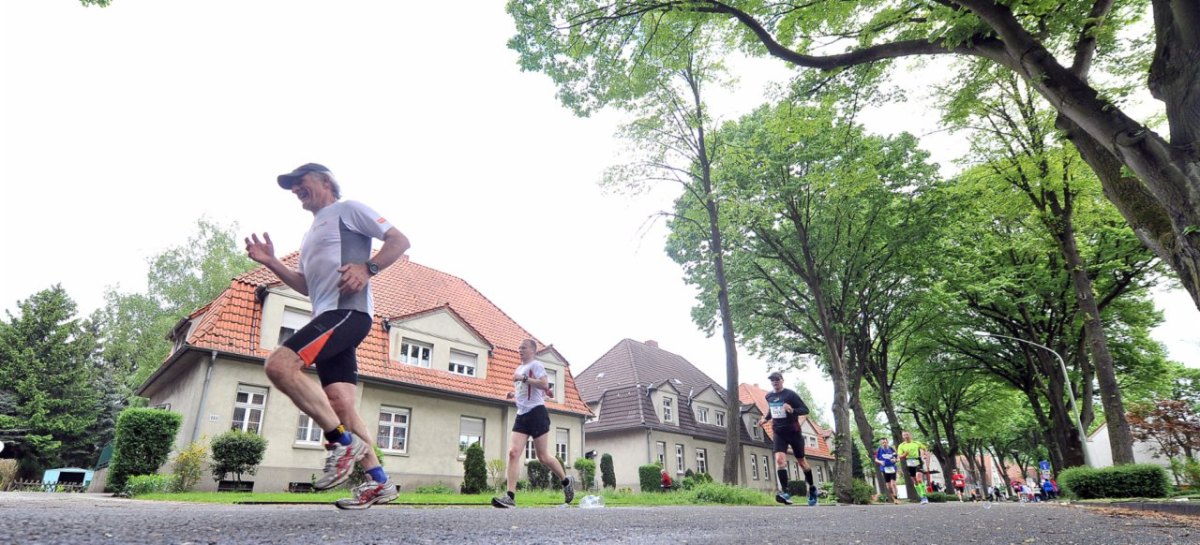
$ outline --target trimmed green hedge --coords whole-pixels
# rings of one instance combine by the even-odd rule
[[[660,490],[661,484],[661,467],[657,464],[640,465],[638,469],[640,488],[641,492],[655,492]]]
[[[1063,492],[1076,499],[1115,498],[1146,497],[1151,498],[1167,497],[1170,493],[1169,477],[1163,467],[1151,464],[1130,464],[1099,469],[1080,467],[1071,468],[1062,472],[1057,480]]]
[[[583,458],[577,458],[574,463],[574,468],[579,474],[580,482],[582,486],[581,489],[585,491],[593,489],[595,484],[596,464],[594,460]]]
[[[787,493],[794,497],[807,497],[808,489],[807,481],[802,480],[789,480],[787,486]],[[771,478],[777,478],[774,474]]]
[[[616,484],[615,474],[612,456],[608,453],[606,453],[601,456],[601,462],[600,466],[601,470],[602,484],[604,488],[615,488]]]
[[[183,417],[178,413],[158,409],[130,408],[121,412],[117,420],[114,448],[106,490],[119,493],[123,492],[127,481],[131,476],[155,474],[167,460]]]

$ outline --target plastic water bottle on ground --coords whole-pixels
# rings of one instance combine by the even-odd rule
[[[581,499],[579,506],[582,508],[604,508],[604,501],[601,496],[593,495],[588,495]]]

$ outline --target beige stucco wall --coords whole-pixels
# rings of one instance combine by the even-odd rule
[[[389,335],[389,359],[398,360],[404,338],[428,344],[433,347],[430,357],[430,368],[448,372],[451,349],[476,355],[476,378],[482,379],[487,377],[487,363],[489,347],[486,342],[473,334],[447,310],[444,310],[423,315],[413,319],[393,322]]]
[[[593,433],[588,435],[585,450],[595,449],[602,456],[605,452],[613,456],[614,472],[618,488],[639,489],[638,466],[657,462],[657,442],[666,442],[666,468],[679,480],[688,469],[696,471],[696,448],[707,449],[707,464],[709,473],[719,482],[723,471],[725,443],[721,442],[698,439],[688,435],[656,430],[641,429],[624,432]],[[767,490],[772,488],[771,481],[761,480],[752,480],[748,465],[751,453],[762,457],[770,454],[770,448],[742,445],[742,450],[745,462],[739,473],[739,482],[742,486]],[[682,468],[677,462],[675,445],[683,445],[684,458]]]
[[[172,456],[191,441],[192,427],[199,415],[201,439],[206,442],[230,429],[238,385],[244,384],[268,389],[261,433],[269,442],[257,475],[243,477],[255,481],[255,491],[285,490],[289,482],[307,482],[322,469],[325,452],[320,444],[302,443],[295,440],[300,412],[289,399],[269,383],[261,364],[218,358],[204,409],[198,407],[206,362],[193,365],[185,372],[150,391],[152,405],[171,402],[171,409],[183,414],[183,422]],[[372,434],[378,433],[378,416],[381,405],[410,409],[407,452],[385,452],[383,463],[386,471],[408,488],[439,483],[458,488],[462,480],[462,457],[457,450],[461,415],[485,419],[484,446],[486,459],[505,459],[515,410],[512,405],[375,383],[361,383],[359,390],[359,410]],[[556,429],[565,428],[569,431],[568,466],[584,452],[582,441],[582,416],[551,412],[550,445],[554,445]],[[207,474],[196,489],[213,491],[217,484]],[[309,373],[310,379],[317,383],[316,373]],[[160,470],[168,473],[171,468],[169,463]]]

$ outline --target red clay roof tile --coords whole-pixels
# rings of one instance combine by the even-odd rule
[[[359,373],[364,377],[503,401],[512,387],[511,377],[519,363],[518,346],[522,339],[534,337],[469,284],[461,279],[403,258],[372,279],[376,320],[370,332],[358,349]],[[382,326],[384,320],[415,315],[447,306],[472,329],[494,347],[488,358],[486,378],[477,378],[401,364],[388,358],[388,335]],[[260,347],[259,329],[262,319],[262,306],[254,295],[259,287],[281,285],[281,280],[264,267],[259,267],[234,279],[229,288],[211,303],[191,316],[197,322],[186,343],[195,347],[265,358],[271,351]],[[568,368],[565,379],[565,400],[547,400],[547,408],[585,415],[591,413],[581,399]],[[285,264],[295,267],[298,251],[283,257]]]

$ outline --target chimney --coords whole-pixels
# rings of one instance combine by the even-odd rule
[[[643,343],[649,346],[654,348],[658,348],[659,346],[657,341],[653,340],[647,340]]]

